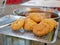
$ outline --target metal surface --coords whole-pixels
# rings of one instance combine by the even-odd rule
[[[57,38],[58,30],[59,29],[59,23],[56,29],[55,29],[54,35],[52,41],[48,41],[43,39],[43,38],[35,36],[32,32],[27,32],[27,31],[23,32],[23,33],[21,32],[23,30],[23,28],[18,31],[14,31],[10,28],[10,26],[5,26],[4,28],[0,28],[0,34],[9,35],[9,36],[14,36],[14,37],[23,38],[23,39],[33,40],[33,41],[39,41],[39,42],[43,42],[43,43],[54,43],[56,41]],[[19,16],[13,16],[11,15],[15,19],[15,18],[17,19],[21,17],[22,18],[22,16],[19,17]],[[2,20],[3,21],[3,20]],[[21,30],[21,31],[20,30]]]
[[[11,15],[7,15],[1,18],[0,19],[0,28],[4,27],[10,24],[14,21],[18,19],[18,17],[16,16]],[[16,17],[17,17],[17,18],[16,19]]]
[[[2,35],[2,39],[3,45],[42,45],[44,44],[39,42],[33,41],[28,40],[15,37],[4,35]]]
[[[23,13],[27,12],[31,9],[29,8],[23,7],[25,8],[15,9],[13,12],[13,14],[23,16],[22,13]],[[54,11],[56,12],[52,12],[56,15],[57,15],[57,17],[52,19],[60,19],[60,12]],[[36,8],[42,10],[43,9],[44,12],[45,9],[48,10],[47,8],[44,9],[43,7],[42,9],[40,8]],[[49,13],[51,12],[46,12],[45,10],[45,13]]]
[[[60,1],[58,0],[31,0],[22,4],[21,5],[21,6],[28,7],[33,7],[37,8],[42,7],[60,7]]]

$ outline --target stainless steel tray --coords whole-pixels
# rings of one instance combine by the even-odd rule
[[[14,15],[25,16],[22,14],[25,14],[25,12],[29,12],[30,8],[28,8],[24,7],[24,8],[15,9],[13,12]],[[55,19],[59,19],[60,17],[60,12],[59,12],[55,10],[54,11],[53,13],[58,17],[52,18]],[[40,9],[40,10],[45,12],[45,13],[49,13],[51,12],[46,12],[46,11],[50,9],[51,8],[37,8],[35,9]]]
[[[58,32],[59,26],[59,24],[55,30],[53,36],[52,34],[53,37],[51,41],[46,40],[41,37],[39,37],[35,36],[32,32],[28,32],[26,31],[22,33],[20,30],[23,30],[23,28],[18,31],[12,31],[12,30],[9,25],[5,26],[4,28],[0,28],[0,34],[2,34],[12,36],[25,39],[36,41],[42,42],[45,43],[54,43],[56,41]],[[17,16],[9,15],[13,17],[12,21],[13,19],[24,18],[21,16]],[[5,15],[3,18],[6,17]],[[2,20],[3,22],[3,19]]]
[[[7,15],[1,18],[0,19],[0,28],[1,28],[12,23],[14,21],[18,19],[19,17],[12,15]],[[17,18],[16,19],[16,17],[17,17]]]

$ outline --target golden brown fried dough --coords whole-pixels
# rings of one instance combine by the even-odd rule
[[[38,36],[43,36],[47,34],[48,32],[49,34],[49,25],[45,23],[41,22],[40,24],[34,26],[33,31],[34,34]]]
[[[23,27],[24,23],[24,19],[21,18],[12,23],[10,27],[13,29],[11,30],[18,30]]]
[[[29,13],[28,16],[29,17],[36,22],[40,22],[44,19],[46,18],[45,13]]]
[[[24,29],[28,31],[32,30],[34,26],[34,25],[38,24],[29,18],[26,18],[25,20]]]
[[[52,19],[46,19],[41,22],[47,23],[50,27],[50,32],[56,27],[58,23],[54,20]]]
[[[57,22],[55,20],[51,19],[43,19],[45,20],[41,20],[43,21],[41,22],[37,25],[35,25],[33,29],[33,33],[38,36],[42,36],[47,34],[54,30],[54,29],[57,25]]]

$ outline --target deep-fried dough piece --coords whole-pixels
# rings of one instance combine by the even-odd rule
[[[54,20],[52,19],[45,19],[41,22],[47,23],[50,27],[50,32],[56,27],[58,23]]]
[[[29,18],[26,18],[25,21],[24,29],[28,31],[33,29],[34,25],[38,24]]]
[[[41,22],[40,24],[34,26],[33,31],[34,34],[38,36],[43,36],[47,34],[48,32],[49,34],[49,25],[45,23]]]
[[[13,29],[11,30],[18,30],[23,27],[24,23],[24,19],[21,18],[12,23],[10,27]]]
[[[54,29],[57,25],[57,22],[55,20],[51,19],[43,19],[45,20],[41,20],[43,21],[41,22],[37,25],[35,25],[33,29],[33,33],[38,36],[42,36],[47,34],[54,30]]]
[[[36,22],[39,22],[46,18],[45,13],[29,13],[28,16],[29,17]]]

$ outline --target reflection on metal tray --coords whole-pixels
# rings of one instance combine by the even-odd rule
[[[21,16],[24,16],[28,13],[30,13],[29,10],[32,8],[22,8],[18,9],[15,9],[13,12],[13,14]],[[39,13],[48,13],[52,16],[53,15],[54,16],[56,16],[52,19],[57,19],[57,21],[60,17],[60,13],[56,12],[58,11],[50,12],[44,11],[44,7],[42,10],[43,11],[37,12]],[[40,10],[42,9],[40,8],[35,8]],[[33,12],[34,12],[33,10],[31,13]],[[48,9],[47,8],[47,10],[48,10]],[[36,12],[38,11],[35,11]],[[52,15],[51,15],[51,14],[52,14]]]
[[[55,30],[55,31],[53,31],[47,35],[43,37],[37,37],[37,36],[35,36],[32,32],[27,32],[27,31],[24,31],[23,33],[21,32],[22,30],[25,30],[22,28],[22,29],[20,29],[19,31],[12,31],[12,29],[10,28],[10,26],[6,26],[4,28],[0,28],[0,34],[9,35],[9,36],[14,36],[14,37],[23,38],[23,39],[33,40],[33,41],[39,41],[39,42],[43,42],[43,43],[54,43],[56,41],[56,38],[57,38],[57,33],[58,33],[59,24]],[[19,18],[19,16],[16,16],[16,17],[11,15],[15,19],[16,18],[17,19]],[[24,18],[22,16],[20,16],[21,18]],[[15,17],[15,18],[14,17]],[[21,30],[21,31],[20,30]]]
[[[1,18],[0,19],[0,28],[1,28],[12,23],[14,21],[18,19],[19,17],[12,15],[7,15]]]

